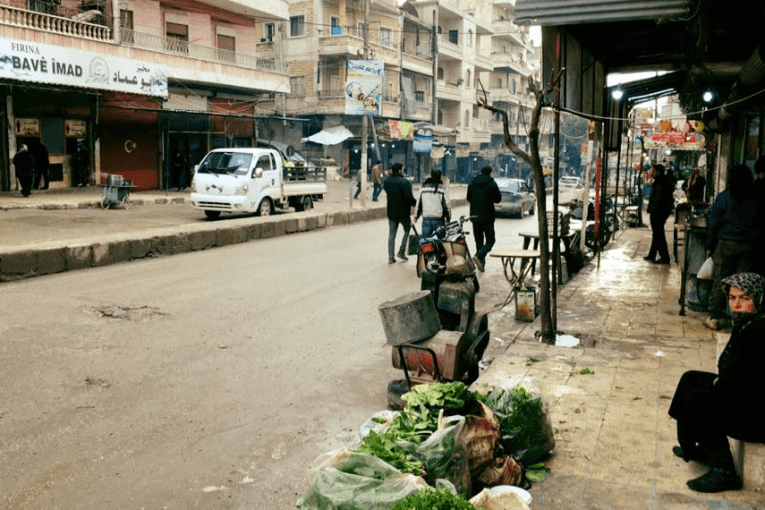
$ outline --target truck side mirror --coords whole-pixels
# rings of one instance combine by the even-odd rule
[[[260,177],[261,177],[263,173],[263,169],[260,167],[256,167],[253,173],[253,178]]]
[[[193,168],[194,173],[196,173],[199,167],[199,164],[195,164]]]

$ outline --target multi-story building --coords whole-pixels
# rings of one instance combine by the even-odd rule
[[[288,17],[287,4],[281,0],[162,0],[4,0],[0,8],[0,60],[1,128],[6,135],[0,136],[0,186],[6,190],[15,188],[15,173],[10,161],[18,144],[25,143],[33,150],[41,142],[49,152],[51,187],[99,182],[102,173],[120,174],[143,189],[178,185],[169,168],[177,153],[190,167],[211,147],[253,144],[261,124],[254,97],[289,91],[289,77],[283,70],[278,56],[264,51],[276,34],[267,28]]]

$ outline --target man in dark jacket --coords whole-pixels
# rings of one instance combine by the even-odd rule
[[[472,220],[476,246],[476,253],[473,260],[480,271],[484,270],[487,255],[491,250],[496,240],[494,225],[495,221],[495,213],[494,204],[500,202],[502,197],[497,184],[491,176],[492,169],[489,165],[481,168],[481,174],[473,178],[468,186],[467,199],[470,204],[470,216],[478,216]]]
[[[13,162],[15,169],[15,174],[21,186],[21,192],[24,197],[28,197],[31,193],[31,189],[34,173],[35,166],[33,156],[29,153],[27,145],[22,144],[13,158]]]
[[[404,232],[398,256],[402,261],[407,261],[406,250],[409,233],[411,226],[411,208],[417,204],[413,196],[411,184],[402,174],[402,164],[396,162],[391,168],[391,175],[384,181],[383,185],[387,198],[387,205],[386,209],[389,227],[388,247],[389,263],[396,263],[394,256],[396,234],[400,223]]]
[[[670,257],[665,232],[665,224],[674,207],[673,182],[665,174],[665,169],[663,165],[655,164],[652,170],[653,182],[647,210],[650,216],[650,223],[652,231],[652,240],[648,255],[643,259],[656,264],[670,264]],[[659,259],[655,260],[658,252]]]

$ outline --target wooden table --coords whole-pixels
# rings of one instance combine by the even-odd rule
[[[505,277],[511,287],[509,295],[501,305],[502,308],[511,302],[515,296],[515,288],[522,286],[534,262],[539,258],[541,252],[534,250],[507,250],[505,251],[494,251],[490,252],[490,256],[500,258],[501,260]],[[521,260],[518,272],[514,269],[515,261],[519,259]]]
[[[567,234],[563,235],[560,235],[559,238],[563,245],[563,250],[560,255],[566,260],[568,277],[571,278],[571,274],[570,265],[571,265],[570,252],[571,241],[573,237],[573,234]],[[518,234],[523,237],[523,249],[528,250],[532,240],[534,241],[533,248],[534,250],[538,250],[540,241],[539,233],[527,232],[522,232]],[[558,281],[561,285],[563,283],[562,268],[561,262],[559,258],[558,263]],[[535,272],[536,262],[533,260],[531,271],[532,276]],[[550,253],[552,257],[553,251],[551,248]]]

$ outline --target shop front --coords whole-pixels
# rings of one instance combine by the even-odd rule
[[[98,184],[102,173],[120,173],[142,188],[156,187],[159,180],[158,160],[159,136],[156,110],[160,100],[167,97],[167,73],[164,67],[116,57],[50,45],[31,43],[19,44],[0,37],[0,51],[5,56],[0,62],[0,93],[3,97],[3,117],[6,136],[0,144],[0,185],[4,191],[17,189],[15,170],[10,162],[20,146],[25,144],[35,160],[36,172],[42,174],[37,185],[51,189]],[[139,151],[140,160],[131,156],[139,147],[148,149],[146,153]]]

